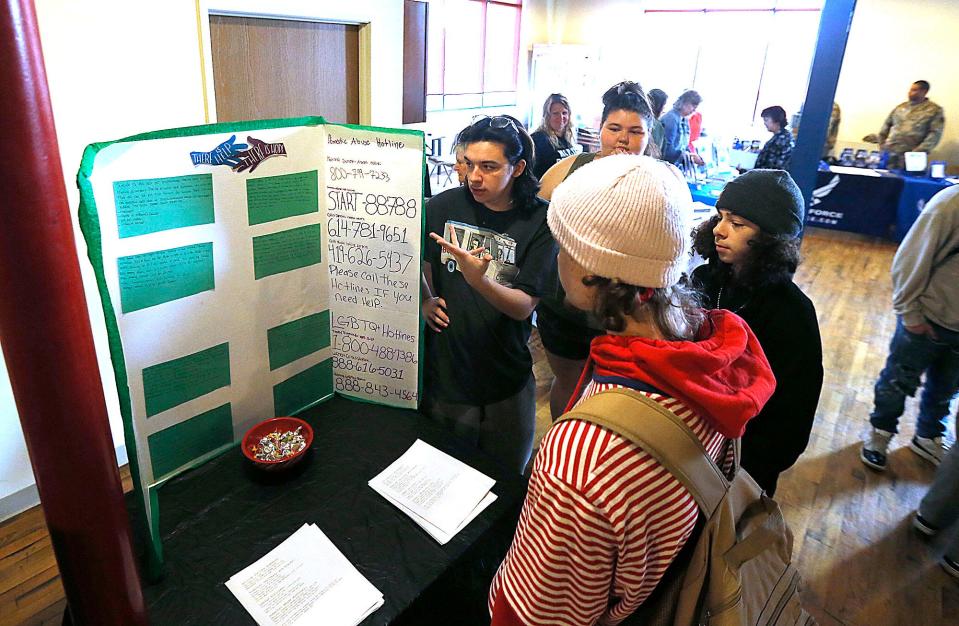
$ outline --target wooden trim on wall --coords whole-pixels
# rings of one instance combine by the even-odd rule
[[[403,106],[402,121],[405,124],[426,122],[427,41],[428,3],[415,0],[404,0],[403,91]]]

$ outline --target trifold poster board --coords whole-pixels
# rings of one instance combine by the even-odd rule
[[[167,479],[235,446],[249,427],[266,418],[293,414],[337,394],[398,407],[416,408],[420,383],[420,264],[422,243],[424,150],[422,132],[335,124],[315,117],[220,124],[161,131],[88,146],[78,176],[81,193],[80,220],[103,303],[132,472],[150,537],[149,572],[162,563],[156,489]]]

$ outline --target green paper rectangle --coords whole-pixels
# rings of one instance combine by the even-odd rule
[[[229,343],[223,343],[216,346],[179,358],[144,368],[142,372],[146,411],[148,417],[156,414],[230,384]]]
[[[127,313],[214,289],[213,243],[201,243],[176,248],[117,258],[121,306],[121,312]]]
[[[270,369],[274,370],[296,360],[330,345],[330,312],[328,310],[291,321],[269,329],[267,333]]]
[[[120,239],[166,230],[214,222],[214,206],[212,174],[199,174],[161,178],[118,181],[113,183],[115,206]]]
[[[252,238],[253,240],[254,273],[257,280],[261,278],[321,263],[321,233],[319,223]]]
[[[305,408],[321,398],[331,394],[333,390],[332,359],[328,359],[274,386],[273,390],[274,402],[274,408],[276,416],[284,416],[291,415]]]
[[[318,212],[318,172],[313,170],[306,172],[250,179],[246,180],[249,225],[254,225],[277,220],[292,216]]]
[[[154,478],[161,477],[206,454],[224,445],[231,443],[233,439],[233,425],[231,405],[228,403],[148,436],[148,442]]]

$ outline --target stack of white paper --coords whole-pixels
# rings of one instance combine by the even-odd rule
[[[496,481],[491,478],[418,439],[403,455],[367,484],[409,516],[441,544],[446,543],[497,498],[490,490]]]
[[[383,595],[362,576],[317,526],[311,524],[303,526],[286,540],[259,560],[232,577],[226,585],[260,626],[282,626],[322,624],[330,626],[355,626],[384,604]]]

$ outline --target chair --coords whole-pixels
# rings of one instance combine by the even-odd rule
[[[427,159],[430,179],[435,178],[437,185],[442,185],[442,178],[445,174],[446,180],[446,184],[452,184],[452,178],[454,171],[453,162],[443,158],[442,153],[442,137],[432,137],[430,141],[430,145],[427,151]]]

